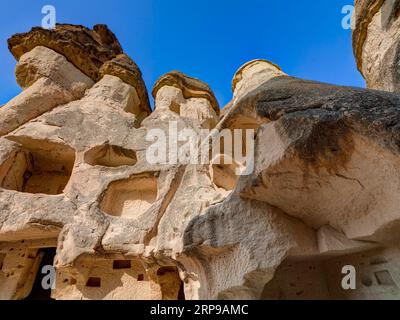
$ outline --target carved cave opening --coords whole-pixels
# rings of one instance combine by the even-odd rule
[[[160,267],[157,272],[158,282],[161,288],[162,296],[162,300],[186,300],[184,290],[184,284],[179,275],[179,270],[175,267]]]
[[[158,273],[154,274],[148,272],[140,260],[136,259],[116,260],[107,259],[95,260],[86,259],[81,261],[77,264],[77,271],[79,272],[78,281],[72,283],[68,281],[72,274],[60,272],[57,278],[57,286],[53,293],[54,298],[70,299],[97,300],[101,299],[108,300],[158,300],[162,299],[175,300],[179,297],[183,298],[183,286],[176,268],[161,268]]]
[[[85,162],[93,166],[117,167],[126,166],[132,166],[136,164],[137,160],[136,153],[132,150],[127,149],[114,145],[104,144],[93,148],[86,152],[84,156]]]
[[[147,175],[145,176],[139,176],[124,180],[111,183],[106,192],[101,202],[101,210],[106,213],[116,217],[133,218],[137,218],[147,211],[156,200],[157,198],[157,178],[154,176]]]
[[[53,266],[56,253],[56,248],[47,248],[45,249],[40,249],[37,256],[41,256],[41,260],[40,264],[32,289],[30,293],[25,300],[53,300],[51,296],[52,290],[48,288],[48,290],[43,288],[42,283],[43,277],[47,275],[41,273],[43,266]]]
[[[26,193],[54,195],[61,194],[65,188],[71,176],[75,160],[75,153],[73,149],[66,146],[42,142],[28,142],[26,147],[22,146],[18,152],[1,166],[0,170],[3,170],[3,178],[0,182],[0,186],[5,189]]]
[[[381,299],[398,300],[400,296],[400,278],[397,270],[397,266],[399,262],[396,253],[379,250],[372,250],[364,252],[335,257],[330,257],[324,260],[318,259],[307,261],[292,261],[289,259],[283,262],[277,270],[273,279],[265,285],[261,298],[263,300],[361,300],[379,300]],[[345,290],[342,286],[342,281],[345,276],[342,272],[343,266],[354,266],[356,272],[355,276],[356,290]]]

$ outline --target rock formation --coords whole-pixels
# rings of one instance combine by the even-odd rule
[[[41,287],[42,266],[55,266],[56,282],[50,296],[55,299],[397,299],[400,295],[399,251],[400,217],[400,95],[396,93],[397,53],[392,55],[398,29],[397,9],[391,12],[387,30],[376,28],[384,7],[380,1],[356,1],[358,16],[354,39],[356,58],[369,86],[383,91],[335,86],[291,77],[268,60],[253,60],[241,67],[233,78],[233,100],[221,111],[212,90],[203,82],[176,71],[163,75],[153,87],[154,111],[150,109],[148,94],[138,67],[124,52],[115,36],[103,24],[91,30],[81,26],[60,25],[52,31],[35,28],[30,32],[12,37],[8,46],[18,61],[16,77],[24,92],[0,108],[0,299],[40,298],[50,293]],[[224,147],[216,155],[224,162],[184,162],[181,151],[187,140],[180,140],[174,145],[171,123],[178,132],[195,132],[207,153],[213,153],[215,132],[236,132],[240,130],[255,130],[254,140],[240,139],[240,151],[251,152],[254,141],[254,171],[240,176],[237,170],[243,163],[227,162],[228,150],[237,146],[238,141],[224,138]],[[149,162],[148,151],[154,143],[148,136],[153,131],[167,133],[165,153],[179,155],[176,162]],[[342,286],[344,266],[353,266],[357,272],[357,290],[344,290]],[[378,37],[385,39],[377,58],[373,51]],[[208,129],[215,129],[206,136],[201,135]]]
[[[355,0],[355,13],[354,17],[355,29],[353,33],[353,47],[359,71],[363,74],[369,88],[395,92],[400,92],[400,77],[399,73],[400,53],[400,21],[399,17],[400,11],[400,0]]]

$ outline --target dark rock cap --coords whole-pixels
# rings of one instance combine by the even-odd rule
[[[254,59],[252,60],[247,62],[240,67],[236,72],[233,78],[232,83],[232,92],[235,92],[237,84],[242,80],[242,75],[245,69],[257,63],[266,63],[270,65],[280,71],[282,71],[282,69],[276,64],[268,60],[264,59]]]
[[[57,24],[55,28],[51,30],[44,29],[39,27],[32,28],[31,32],[17,34],[11,37],[8,41],[8,45],[9,49],[16,59],[19,60],[21,56],[38,46],[43,46],[51,49],[64,56],[73,64],[85,74],[95,81],[99,81],[99,68],[106,62],[123,53],[123,50],[115,35],[110,31],[106,25],[99,24],[94,26],[92,30],[80,25],[62,24]]]
[[[110,75],[118,77],[126,83],[132,86],[136,89],[138,96],[140,100],[143,111],[150,115],[151,111],[150,104],[147,90],[145,84],[143,80],[141,71],[137,65],[130,57],[125,54],[120,54],[112,60],[105,62],[99,71],[99,77],[101,78],[105,75]]]

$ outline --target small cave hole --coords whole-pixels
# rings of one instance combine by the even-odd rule
[[[137,277],[137,281],[144,281],[144,275],[143,274],[139,274]]]
[[[129,260],[114,260],[113,265],[113,269],[117,270],[122,269],[131,269],[131,261]]]
[[[0,271],[1,271],[3,266],[4,260],[6,255],[5,254],[1,254],[0,252]]]
[[[175,267],[162,267],[157,270],[158,283],[160,284],[162,295],[162,300],[185,300],[184,284],[179,275],[179,270]]]
[[[379,271],[374,273],[376,279],[379,285],[384,286],[394,286],[396,285],[389,271],[385,270],[381,271]]]
[[[6,163],[0,166],[0,172],[3,171],[2,178],[0,182],[0,186],[5,189],[26,193],[54,195],[61,194],[65,188],[71,176],[75,160],[75,151],[71,148],[67,146],[48,142],[32,140],[24,141],[23,142],[19,151],[15,153],[14,157],[10,159],[11,163],[7,165]]]
[[[101,287],[101,278],[97,277],[89,277],[86,284],[87,287]]]
[[[136,153],[132,150],[126,149],[119,146],[114,145],[104,144],[93,148],[86,152],[84,156],[85,162],[93,166],[115,167],[128,166],[132,166],[136,164],[137,160]]]
[[[372,279],[368,276],[364,275],[363,277],[362,275],[361,282],[362,284],[367,287],[371,287],[373,284],[373,283]]]
[[[41,256],[41,261],[33,285],[32,289],[30,293],[26,298],[26,300],[52,300],[51,295],[52,290],[48,290],[43,288],[42,283],[43,277],[47,275],[40,273],[44,266],[50,266],[54,265],[54,260],[56,253],[56,248],[43,248],[38,251],[36,258]]]
[[[101,210],[106,213],[113,216],[133,219],[139,217],[147,211],[157,199],[157,178],[153,176],[139,176],[128,179],[111,183],[108,188],[101,202]]]
[[[238,165],[231,159],[230,161],[225,155],[219,155],[218,159],[214,159],[211,167],[212,171],[212,179],[214,184],[219,188],[229,192],[235,189],[236,186],[239,179],[239,176],[236,171],[238,169]]]

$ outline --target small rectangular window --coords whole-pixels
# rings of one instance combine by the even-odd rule
[[[1,254],[0,252],[0,270],[2,270],[4,260],[6,255],[5,254]]]
[[[130,269],[131,267],[131,261],[129,260],[114,260],[113,265],[113,269]]]
[[[375,276],[377,281],[379,285],[388,286],[394,286],[396,285],[389,271],[385,270],[383,271],[375,272]]]
[[[144,275],[143,274],[139,274],[137,278],[138,281],[144,281]]]
[[[86,285],[88,287],[101,287],[101,278],[97,277],[90,277],[87,282]]]

